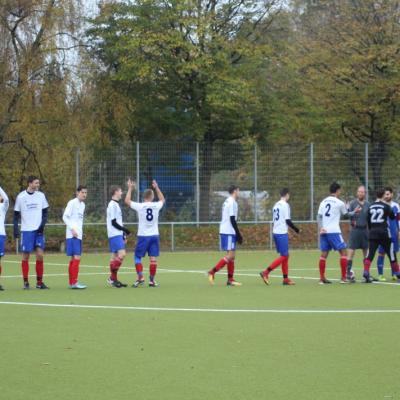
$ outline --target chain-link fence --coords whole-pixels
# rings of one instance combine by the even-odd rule
[[[61,166],[57,173],[67,172],[72,197],[73,187],[79,184],[87,184],[89,193],[86,203],[85,223],[101,224],[101,228],[92,228],[91,238],[98,238],[89,247],[106,249],[104,222],[106,208],[110,198],[109,189],[111,185],[120,185],[125,189],[128,176],[136,180],[138,190],[134,195],[134,200],[141,200],[141,193],[150,186],[152,180],[156,179],[167,200],[161,215],[163,247],[167,249],[214,248],[218,240],[218,222],[221,216],[221,207],[230,184],[237,184],[241,189],[239,201],[239,220],[248,231],[246,244],[248,248],[261,247],[268,248],[272,246],[270,229],[271,209],[278,199],[281,187],[289,187],[291,194],[292,220],[303,222],[305,234],[301,239],[292,238],[292,247],[315,247],[317,242],[317,231],[315,223],[319,202],[328,195],[330,182],[337,181],[343,186],[342,196],[345,201],[350,201],[355,195],[357,187],[362,184],[368,188],[369,199],[373,199],[375,190],[384,185],[392,185],[398,200],[400,189],[400,180],[397,172],[400,156],[400,147],[383,144],[351,144],[347,146],[324,144],[259,145],[231,143],[226,144],[209,144],[183,141],[179,142],[137,142],[125,147],[117,146],[107,150],[77,150],[71,162]],[[61,222],[63,208],[69,199],[52,182],[53,171],[46,171],[48,183],[43,187],[51,207],[51,223]],[[136,224],[137,220],[136,213],[122,206],[126,223]],[[56,248],[63,238],[63,229],[60,225],[54,233]]]

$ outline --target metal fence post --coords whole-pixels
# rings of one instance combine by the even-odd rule
[[[175,244],[174,227],[174,223],[171,223],[171,250],[172,252],[175,251]]]
[[[369,150],[368,143],[365,143],[365,181],[366,195],[366,199],[369,200],[369,167]]]
[[[79,186],[80,182],[80,150],[79,146],[76,150],[75,160],[76,184],[76,188]]]
[[[141,201],[140,200],[140,144],[138,140],[136,143],[136,178],[137,196],[137,202]]]
[[[258,161],[257,156],[257,144],[255,144],[254,149],[254,219],[256,223],[258,221],[257,202],[258,184],[257,177],[258,173],[257,168]]]
[[[200,213],[200,167],[199,163],[200,153],[199,142],[196,142],[196,215],[197,227],[199,227]]]
[[[314,222],[314,144],[310,142],[310,220]]]

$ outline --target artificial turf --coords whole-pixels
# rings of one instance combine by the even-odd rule
[[[264,285],[257,273],[276,255],[271,252],[239,252],[236,263],[237,279],[243,283],[242,287],[226,287],[226,270],[216,275],[216,286],[210,286],[204,273],[219,259],[220,253],[164,253],[159,259],[158,288],[117,289],[106,286],[108,255],[91,254],[83,255],[80,280],[90,286],[85,291],[74,291],[67,288],[67,257],[60,255],[47,255],[45,261],[45,282],[52,288],[48,291],[32,290],[23,292],[18,256],[7,256],[3,261],[3,276],[0,283],[7,289],[0,293],[1,355],[0,399],[11,399],[150,399],[395,399],[400,397],[400,386],[397,381],[398,358],[396,346],[400,324],[399,313],[382,313],[386,310],[400,310],[398,303],[400,284],[364,284],[319,286],[317,278],[318,253],[314,251],[293,251],[290,260],[290,274],[296,283],[293,287],[282,287],[278,270],[270,286]],[[130,255],[121,268],[120,281],[133,284],[135,276]],[[339,278],[338,255],[332,255],[328,261],[328,278]],[[66,305],[105,306],[101,308],[50,307],[50,305]],[[44,306],[5,303],[40,303]],[[341,310],[365,312],[336,313]],[[356,268],[356,275],[360,277],[360,268]],[[361,265],[359,257],[354,265]]]

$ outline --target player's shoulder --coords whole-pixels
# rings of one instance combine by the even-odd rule
[[[16,199],[20,199],[28,195],[27,191],[25,190],[21,191],[17,196]]]
[[[397,202],[393,201],[391,203],[391,207],[394,208],[398,209],[396,210],[398,211],[400,210],[400,206]]]

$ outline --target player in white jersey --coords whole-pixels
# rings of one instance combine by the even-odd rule
[[[24,289],[30,289],[28,277],[29,275],[29,261],[30,253],[35,252],[36,256],[36,272],[37,280],[36,289],[50,289],[44,284],[43,279],[44,265],[43,261],[45,245],[44,229],[47,222],[49,205],[45,196],[40,190],[40,180],[35,176],[28,176],[28,188],[17,195],[14,210],[14,238],[20,238],[18,226],[19,220],[21,217],[21,234],[20,249],[22,253],[22,272],[24,284]]]
[[[5,219],[9,206],[9,199],[7,195],[4,190],[0,187],[0,274],[1,276],[2,268],[1,263],[1,259],[5,254],[6,231],[5,230]],[[0,284],[0,291],[1,291],[5,290],[4,289]]]
[[[79,267],[82,251],[83,225],[85,206],[84,202],[87,197],[87,186],[79,185],[76,191],[76,197],[68,202],[68,203],[63,214],[63,220],[66,225],[66,255],[71,257],[69,264],[69,287],[72,289],[86,289],[87,286],[78,282]]]
[[[226,251],[226,255],[208,272],[208,277],[210,284],[214,285],[215,272],[217,272],[227,264],[228,275],[227,286],[241,286],[241,284],[234,279],[234,269],[235,267],[234,262],[235,258],[236,242],[242,244],[243,240],[242,236],[237,225],[238,213],[238,206],[237,201],[240,191],[238,186],[232,185],[228,189],[229,196],[225,201],[222,208],[222,217],[220,225],[220,246],[222,250]]]
[[[320,232],[320,246],[321,254],[319,262],[320,280],[320,285],[333,283],[325,278],[326,260],[330,251],[333,250],[339,251],[340,255],[341,279],[341,283],[347,283],[349,282],[346,277],[347,273],[347,246],[342,237],[340,225],[340,220],[342,216],[352,216],[361,211],[361,207],[357,207],[352,213],[348,211],[343,201],[339,199],[341,192],[341,186],[335,182],[330,185],[330,195],[321,202],[319,207],[317,219]]]
[[[159,213],[165,202],[164,196],[155,180],[152,181],[152,186],[157,195],[158,201],[154,203],[154,193],[152,189],[148,189],[144,191],[143,196],[144,201],[141,203],[131,201],[132,196],[132,192],[135,188],[135,182],[129,179],[127,183],[128,189],[125,199],[125,204],[137,212],[139,223],[137,237],[137,242],[134,256],[135,266],[137,274],[137,279],[132,287],[138,287],[144,285],[143,270],[142,259],[147,253],[150,259],[149,272],[149,287],[157,287],[158,285],[154,278],[155,278],[157,267],[157,258],[159,255],[159,236],[158,221]]]
[[[119,203],[122,197],[123,192],[121,186],[112,186],[110,189],[111,199],[107,208],[107,231],[110,250],[112,254],[109,266],[111,274],[107,281],[112,287],[119,288],[126,287],[128,286],[118,280],[118,271],[126,255],[126,236],[130,234],[129,230],[123,226],[122,213]]]
[[[270,285],[269,276],[270,272],[271,272],[280,265],[282,265],[283,285],[294,285],[294,282],[288,278],[288,272],[289,268],[288,264],[289,254],[289,247],[288,226],[297,233],[301,232],[293,223],[291,220],[289,201],[290,195],[289,189],[285,188],[280,191],[281,199],[273,206],[273,236],[277,252],[281,255],[277,258],[269,265],[269,267],[260,273],[260,275],[266,285]]]

